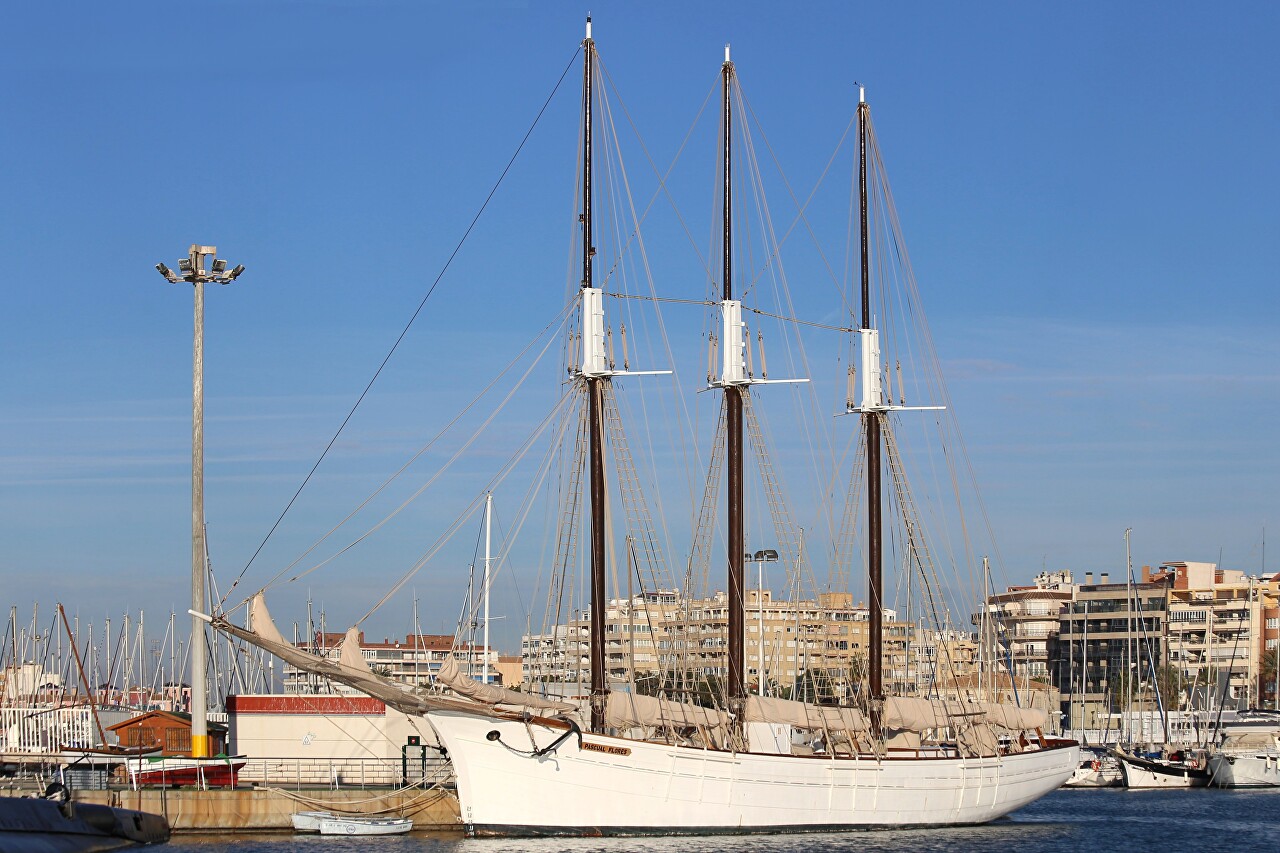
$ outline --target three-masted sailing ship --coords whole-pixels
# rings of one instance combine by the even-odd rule
[[[742,302],[735,296],[732,118],[735,69],[726,47],[722,76],[721,199],[723,203],[719,371],[708,383],[722,395],[728,621],[726,695],[711,708],[674,694],[653,696],[610,689],[606,667],[606,492],[604,411],[616,369],[607,350],[603,299],[594,277],[592,128],[596,51],[588,19],[584,55],[582,118],[580,348],[571,380],[586,399],[588,525],[587,558],[590,569],[590,691],[586,706],[470,680],[452,665],[437,674],[449,694],[420,692],[371,672],[360,655],[354,627],[337,661],[318,658],[287,643],[271,623],[261,593],[253,599],[248,628],[214,615],[213,626],[269,650],[293,664],[373,695],[430,723],[455,766],[462,822],[472,835],[599,835],[809,831],[976,824],[999,818],[1059,787],[1080,762],[1077,743],[1046,736],[1044,712],[961,697],[887,695],[883,675],[882,426],[898,410],[883,374],[871,289],[872,247],[868,236],[867,161],[869,108],[863,97],[858,104],[861,276],[861,399],[847,411],[858,416],[865,445],[867,549],[870,633],[865,688],[856,701],[822,705],[750,691],[745,674],[744,408],[752,385],[765,381],[750,369]]]

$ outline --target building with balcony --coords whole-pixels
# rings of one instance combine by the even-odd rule
[[[1070,728],[1105,729],[1112,709],[1157,710],[1159,706],[1152,683],[1152,674],[1163,671],[1168,661],[1167,630],[1171,574],[1144,566],[1139,583],[1111,583],[1108,573],[1101,573],[1100,583],[1093,584],[1092,573],[1086,573],[1085,582],[1076,588],[1074,598],[1061,614],[1059,628],[1052,650],[1055,681],[1064,698],[1062,709]],[[1129,706],[1130,692],[1134,703]]]
[[[1172,576],[1169,612],[1169,657],[1176,674],[1179,689],[1195,708],[1215,708],[1221,706],[1240,708],[1259,707],[1267,701],[1275,702],[1274,670],[1264,677],[1267,650],[1275,650],[1280,633],[1280,585],[1275,578],[1248,577],[1243,570],[1225,570],[1210,562],[1170,562],[1160,567]]]
[[[1040,572],[1031,586],[1009,586],[1004,592],[991,595],[986,599],[985,610],[972,615],[973,624],[978,627],[979,643],[989,650],[983,654],[1009,671],[1015,679],[1026,681],[1032,679],[1048,680],[1052,671],[1050,651],[1059,629],[1060,613],[1071,604],[1075,589],[1071,571]]]
[[[453,655],[464,673],[478,680],[501,683],[501,676],[497,666],[499,656],[496,650],[481,647],[455,643],[454,638],[446,635],[410,634],[403,641],[384,639],[380,642],[367,640],[361,630],[358,636],[362,656],[374,672],[414,685],[426,686],[434,682],[435,674],[447,656]],[[352,694],[356,690],[330,681],[322,676],[300,670],[286,663],[283,670],[283,686],[285,694]],[[339,660],[344,633],[316,632],[312,644],[298,643],[299,648],[334,661]]]
[[[763,680],[767,691],[789,695],[802,680],[815,684],[819,692],[841,698],[855,692],[863,674],[869,642],[869,608],[854,603],[849,593],[824,593],[811,600],[777,601],[769,589],[747,589],[745,605],[745,677],[753,693]],[[641,677],[677,672],[718,680],[727,676],[728,598],[722,591],[704,599],[684,600],[677,590],[662,590],[609,601],[605,624],[607,673],[609,680],[620,685]],[[591,655],[588,614],[582,613],[544,633],[528,635],[521,640],[525,680],[579,684],[588,681]],[[882,663],[886,690],[912,692],[918,673],[913,666],[911,626],[897,620],[895,611],[885,610]]]
[[[917,684],[930,685],[957,682],[977,673],[979,669],[979,645],[975,633],[952,630],[930,630],[917,626],[910,649],[912,681]]]

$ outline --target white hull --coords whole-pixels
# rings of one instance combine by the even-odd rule
[[[336,817],[319,821],[319,831],[321,835],[358,836],[396,835],[410,832],[412,828],[412,821],[408,819],[386,819],[358,818],[354,819]]]
[[[1208,764],[1213,786],[1221,787],[1280,787],[1280,753],[1272,752],[1248,754],[1216,754],[1210,758]]]
[[[338,815],[323,811],[295,812],[291,817],[294,829],[298,832],[319,833],[323,835],[384,835],[403,834],[411,831],[413,823],[411,819],[350,816]]]
[[[1206,771],[1180,765],[1134,760],[1131,756],[1118,756],[1124,775],[1125,787],[1137,789],[1156,789],[1205,787],[1208,782],[1208,775]]]
[[[331,819],[335,817],[332,813],[324,811],[308,811],[291,814],[291,822],[296,832],[303,832],[318,833],[320,829],[320,821],[326,819]]]
[[[1118,787],[1124,784],[1123,772],[1114,758],[1087,761],[1082,763],[1073,773],[1070,779],[1065,783],[1063,787],[1082,788],[1095,788]]]
[[[461,817],[469,833],[479,835],[601,835],[805,831],[976,824],[997,819],[1063,785],[1080,762],[1079,748],[1074,743],[1044,750],[986,758],[930,757],[893,758],[737,754],[590,734],[582,736],[585,750],[573,734],[547,755],[532,758],[529,751],[545,748],[567,732],[562,728],[442,709],[427,715],[455,764]]]

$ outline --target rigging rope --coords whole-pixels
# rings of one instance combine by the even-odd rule
[[[416,500],[448,470],[480,437],[505,406],[541,360],[555,338],[550,338],[543,351],[499,405],[433,476],[399,506],[375,525],[345,547],[319,563],[289,579],[290,584],[317,570],[353,548],[382,527]],[[528,443],[509,464],[514,465],[527,451]],[[443,545],[461,519],[459,519],[449,533],[437,543],[437,549]],[[420,563],[396,586],[396,590],[419,568]],[[385,602],[386,597],[359,621],[361,622]],[[530,443],[545,426],[545,422],[530,438]],[[471,504],[472,509],[476,506],[477,498]],[[468,516],[473,509],[464,514]]]
[[[744,306],[745,310],[760,316],[766,317],[788,323],[843,333],[851,333],[858,330],[849,326],[836,326],[765,311],[761,309]],[[703,299],[686,299],[614,292],[605,292],[607,296],[614,298],[660,303],[694,305],[713,307],[720,303]]]
[[[707,274],[710,279],[712,274],[707,260],[701,254],[700,250],[667,187],[667,180],[682,155],[714,94],[719,90],[718,74],[717,81],[709,90],[698,112],[690,126],[666,173],[660,174],[639,133],[623,101],[619,98],[623,112],[636,135],[639,144],[654,173],[658,178],[659,186],[637,222],[634,236],[638,235],[639,226],[645,220],[660,194],[666,195],[685,235]],[[606,77],[608,72],[599,66]]]
[[[573,306],[570,302],[545,326],[526,345],[458,414],[352,511],[295,559],[279,571],[264,585],[263,589],[269,588],[287,572],[291,570],[360,512],[442,438],[493,389],[497,382],[515,367],[542,337],[554,328],[561,325]],[[377,530],[397,514],[433,482],[434,477],[407,502],[377,525],[324,561],[299,575],[289,579],[290,583],[321,567],[351,548]],[[484,423],[486,427],[492,421],[532,372],[532,365],[520,379],[498,408]],[[551,337],[534,362],[534,367],[540,361],[555,338]],[[246,603],[241,602],[234,610]]]
[[[474,510],[484,493],[492,490],[494,485],[502,480],[520,461],[532,446],[534,442],[553,421],[567,400],[573,397],[571,393],[566,392],[543,421],[534,430],[514,457],[510,459],[501,471],[495,475],[485,489],[464,512],[436,542],[369,611],[356,622],[357,626],[361,624],[399,591],[449,540],[461,524]],[[473,443],[469,440],[449,462],[456,460]]]
[[[396,340],[306,476],[264,538],[219,602],[220,609],[233,589],[238,585],[290,510],[344,430],[394,354],[459,253],[529,139],[577,58],[576,50],[509,160],[478,210]]]
[[[360,801],[344,800],[337,802],[326,801],[283,788],[268,786],[263,789],[301,804],[316,807],[321,807],[334,813],[367,816],[394,814],[398,815],[410,810],[429,799],[438,799],[444,796],[443,784],[447,779],[447,775],[441,773],[440,769],[436,769],[427,777],[383,794],[379,794]],[[387,800],[419,787],[423,788],[423,792],[409,801],[375,810],[364,810],[350,808],[353,806]]]

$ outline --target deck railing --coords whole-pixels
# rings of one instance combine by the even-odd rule
[[[253,787],[352,789],[395,787],[417,783],[429,787],[435,785],[451,786],[453,782],[452,765],[432,749],[416,755],[411,748],[409,755],[392,758],[320,758],[258,757],[244,758],[244,765],[237,774],[237,788]],[[69,773],[57,764],[41,760],[46,756],[31,755],[29,760],[8,764],[5,768],[5,783],[16,783],[65,779],[75,788],[98,789],[109,787],[131,787],[132,783],[122,764],[113,769],[76,767]],[[155,761],[153,769],[159,769],[161,762]]]

